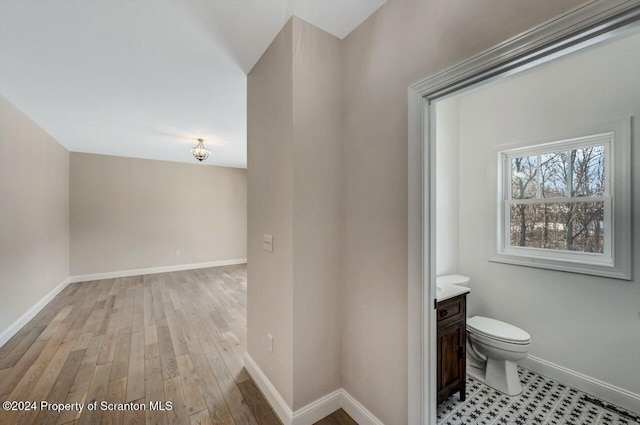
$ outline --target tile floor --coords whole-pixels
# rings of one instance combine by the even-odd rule
[[[470,424],[477,425],[527,425],[531,424],[542,425],[631,425],[640,424],[640,414],[630,412],[606,402],[523,368],[519,368],[523,391],[522,395],[511,397],[503,394],[470,377],[467,379],[466,401],[461,403],[457,394],[438,406],[437,423],[444,425]]]

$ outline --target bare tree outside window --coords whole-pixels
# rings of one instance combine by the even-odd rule
[[[597,145],[562,151],[552,152],[511,158],[511,193],[509,217],[510,221],[510,245],[514,246],[593,253],[604,253],[605,220],[604,216],[605,204],[604,200],[592,199],[605,196],[605,145]]]

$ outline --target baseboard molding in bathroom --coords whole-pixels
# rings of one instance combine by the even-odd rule
[[[519,362],[519,365],[523,367],[589,394],[593,395],[601,399],[636,413],[640,413],[640,395],[618,387],[567,368],[534,356],[529,355],[527,358]]]

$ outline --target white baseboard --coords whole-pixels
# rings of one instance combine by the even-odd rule
[[[201,263],[197,263],[158,267],[111,272],[90,274],[70,276],[70,282],[82,282],[132,276],[161,273],[215,267],[241,264],[245,264],[247,261],[246,257],[245,259],[239,259],[225,260]]]
[[[248,353],[245,353],[245,368],[284,425],[312,425],[321,419],[342,408],[360,425],[385,425],[346,391],[341,388],[310,403],[294,412],[284,400],[277,390]]]
[[[316,400],[297,410],[293,414],[292,425],[310,425],[314,424],[342,407],[343,389],[338,389],[327,395]]]
[[[360,425],[384,425],[382,421],[381,421],[345,390],[341,390],[343,391],[343,399],[342,408]]]
[[[248,353],[245,353],[245,368],[268,402],[276,414],[284,425],[292,425],[292,420],[293,414],[291,409],[270,381]]]
[[[518,363],[523,367],[529,369],[535,372],[577,389],[588,394],[593,395],[603,400],[624,408],[633,412],[640,412],[640,395],[596,379],[575,371],[534,356],[529,355],[527,358]]]
[[[42,298],[19,318],[0,334],[0,348],[6,343],[21,329],[33,318],[57,295],[71,282],[69,278],[67,278],[60,283]]]

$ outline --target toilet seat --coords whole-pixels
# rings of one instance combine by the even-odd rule
[[[530,335],[525,331],[517,327],[510,324],[493,319],[480,316],[475,316],[467,320],[467,330],[471,333],[492,340],[508,344],[523,345],[528,345],[531,341]]]

